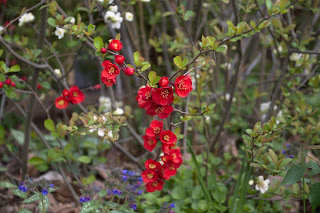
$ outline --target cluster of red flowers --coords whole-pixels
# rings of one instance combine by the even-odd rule
[[[138,102],[140,108],[145,108],[147,114],[152,115],[157,115],[161,119],[166,119],[173,110],[173,108],[170,104],[174,101],[174,96],[172,86],[168,86],[169,82],[167,77],[162,77],[159,81],[159,85],[162,87],[154,88],[147,85],[139,90],[136,99]],[[191,79],[189,75],[183,76],[184,75],[177,77],[174,83],[175,93],[181,97],[185,97],[191,92],[193,88]]]
[[[120,75],[120,70],[118,66],[116,64],[112,64],[112,62],[108,60],[106,60],[101,64],[104,68],[101,75],[101,80],[107,87],[111,87],[112,85],[116,83],[116,77],[119,73]],[[130,76],[134,74],[134,69],[130,67],[128,67],[124,64],[125,58],[123,55],[117,55],[119,54],[115,55],[115,63],[117,63],[126,75]],[[122,44],[119,40],[113,39],[110,43],[108,47],[108,50],[118,52],[122,49],[123,45]],[[107,52],[107,48],[101,48],[101,53],[104,54]]]
[[[84,101],[85,97],[82,91],[76,86],[73,86],[69,89],[71,90],[63,90],[62,95],[55,100],[55,106],[60,109],[68,108],[67,107],[69,103],[69,102],[73,104],[78,104]]]
[[[1,88],[6,84],[9,86],[15,87],[16,83],[15,85],[15,82],[8,78],[8,80],[7,78],[5,82],[0,82],[0,88]]]
[[[145,163],[146,170],[141,173],[144,183],[146,183],[146,187],[148,192],[153,192],[156,190],[162,190],[164,184],[163,180],[167,180],[170,179],[170,176],[174,176],[182,163],[182,156],[179,148],[173,148],[178,138],[169,130],[163,130],[163,121],[155,120],[151,122],[150,127],[146,129],[146,135],[143,136],[144,142],[144,147],[151,152],[156,146],[158,141],[160,140],[162,144],[162,148],[163,154],[161,158],[161,163],[151,159],[148,159]]]

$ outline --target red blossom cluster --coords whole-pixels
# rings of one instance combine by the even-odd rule
[[[55,106],[60,109],[62,109],[67,108],[67,107],[70,101],[71,104],[78,104],[84,101],[85,97],[82,91],[76,86],[72,86],[69,90],[64,89],[62,93],[62,96],[58,97],[55,101]]]
[[[0,88],[2,88],[6,83],[9,88],[9,86],[14,87],[15,87],[16,83],[15,85],[15,82],[8,78],[8,80],[7,78],[5,82],[0,82]]]
[[[127,75],[130,76],[134,74],[134,69],[130,67],[128,67],[124,64],[125,58],[123,55],[120,55],[116,52],[118,52],[122,49],[123,45],[122,44],[119,40],[113,39],[110,43],[108,47],[109,52],[110,51],[115,51],[115,64],[112,64],[112,62],[108,60],[105,60],[102,64],[102,65],[104,69],[102,72],[101,76],[101,80],[107,87],[111,87],[112,85],[116,83],[116,76],[120,74],[120,70],[118,66],[116,64],[118,64],[123,72]],[[101,48],[101,53],[103,54],[107,53],[107,49],[105,48]]]
[[[144,147],[151,152],[156,146],[158,141],[160,140],[162,144],[162,148],[163,154],[161,158],[161,163],[158,162],[151,159],[147,160],[145,163],[146,170],[141,173],[144,183],[146,183],[146,187],[148,192],[153,192],[156,190],[162,190],[164,184],[163,180],[167,180],[170,179],[170,176],[174,176],[182,163],[182,156],[179,148],[173,148],[177,141],[177,137],[169,130],[163,130],[163,121],[153,120],[150,125],[145,131],[146,135],[143,136],[144,142]]]
[[[140,108],[145,108],[147,114],[152,115],[157,115],[161,119],[166,119],[173,110],[173,108],[170,104],[173,102],[174,98],[173,90],[172,86],[168,86],[169,82],[167,77],[162,77],[159,81],[159,85],[162,87],[154,88],[147,85],[139,90],[136,99],[138,102]],[[177,78],[174,83],[175,93],[181,97],[185,97],[193,90],[192,83],[191,79],[189,75],[184,76],[182,75]]]

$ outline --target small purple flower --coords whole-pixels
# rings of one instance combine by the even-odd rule
[[[128,175],[128,172],[130,171],[126,170],[122,170],[122,171],[124,175]]]
[[[81,202],[79,203],[84,203],[85,202],[85,198],[83,197],[81,197],[79,201]]]
[[[170,203],[170,208],[175,208],[175,203],[174,201],[171,205]]]
[[[126,176],[122,176],[122,178],[124,182],[127,181],[128,177]]]
[[[171,210],[169,213],[174,213],[176,212]]]
[[[84,199],[86,203],[87,202],[91,201],[91,198],[88,196],[87,195]]]
[[[137,181],[142,181],[142,177],[137,177]]]
[[[118,190],[118,194],[121,195],[122,193],[122,191]]]
[[[139,190],[138,193],[138,195],[141,195],[143,191],[144,190]]]
[[[118,194],[118,190],[114,189],[113,188],[112,192],[114,195]]]
[[[136,204],[132,203],[131,202],[130,207],[135,210],[136,210],[137,207]]]
[[[108,189],[107,192],[108,194],[106,195],[110,195],[111,193],[110,189],[109,191]]]
[[[23,192],[27,192],[27,190],[28,188],[24,186],[24,183],[23,182],[19,184],[19,190]]]
[[[286,156],[286,158],[294,158],[293,154],[289,154],[291,155]]]
[[[44,195],[47,195],[48,193],[47,189],[44,188],[42,191],[43,196]]]
[[[286,152],[286,150],[282,150],[282,154],[285,154]]]
[[[287,148],[290,148],[290,144],[288,142],[286,145]]]
[[[50,184],[50,188],[53,188],[54,186],[54,184]]]

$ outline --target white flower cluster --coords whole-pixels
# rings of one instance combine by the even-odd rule
[[[256,186],[255,187],[256,190],[262,192],[260,193],[265,193],[268,189],[270,181],[269,179],[264,180],[264,177],[263,176],[259,176],[257,182]]]
[[[19,20],[18,26],[22,26],[26,23],[32,22],[35,18],[33,14],[30,12],[28,13],[26,13],[21,16]]]
[[[110,111],[112,106],[112,102],[110,98],[110,97],[101,96],[99,99],[99,107],[102,108],[103,112],[105,113]],[[122,115],[124,114],[124,110],[121,108],[122,104],[122,102],[117,102],[115,103],[116,109],[113,113],[115,115]]]
[[[93,125],[89,126],[89,132],[92,132],[90,133],[97,131],[97,132],[100,137],[104,137],[106,136],[105,132],[106,134],[107,129],[99,127],[99,129],[96,125]],[[112,138],[113,136],[113,134],[111,130],[108,130],[107,135]],[[100,117],[104,120],[102,121],[106,121],[108,119],[104,116]],[[96,121],[98,119],[97,116],[94,116],[94,120]]]
[[[108,11],[106,13],[104,18],[105,22],[109,22],[111,23],[111,27],[116,29],[120,29],[123,18],[118,10],[118,6],[116,5],[112,5],[114,6],[109,6]],[[125,15],[126,20],[129,21],[133,21],[133,14],[129,12],[126,12]],[[110,1],[109,2],[110,4]]]
[[[261,118],[263,119],[261,120],[264,120],[266,116],[266,114],[268,111],[270,107],[271,102],[270,101],[268,102],[262,103],[260,106],[260,111],[263,113]],[[282,111],[280,110],[277,115],[276,117],[282,117]],[[281,122],[278,120],[276,120],[276,124],[278,124]],[[275,107],[272,109],[277,110],[277,106],[273,106]]]

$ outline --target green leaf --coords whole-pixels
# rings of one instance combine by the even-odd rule
[[[152,71],[150,71],[148,75],[148,78],[152,84],[155,80],[157,75],[156,76],[156,72]]]
[[[49,17],[47,21],[48,24],[52,27],[56,27],[56,20],[51,17]]]
[[[91,24],[88,26],[88,30],[89,32],[93,32],[95,28],[95,25]]]
[[[142,72],[150,68],[151,66],[149,63],[147,64],[143,66],[142,65],[141,72]]]
[[[44,122],[44,124],[45,128],[51,132],[54,132],[55,131],[55,127],[54,122],[50,119],[46,119]]]
[[[36,156],[31,158],[27,161],[32,165],[36,166],[40,165],[45,164],[45,160],[39,157]]]
[[[3,144],[5,136],[5,131],[4,127],[0,124],[0,144]]]
[[[20,66],[18,65],[13,65],[9,70],[9,72],[16,72],[20,71]]]
[[[39,193],[37,193],[28,198],[23,201],[23,203],[30,203],[41,199],[41,194]]]
[[[305,172],[308,167],[304,165],[293,165],[288,171],[284,179],[281,183],[281,184],[286,185],[293,184],[297,182],[303,177]]]
[[[268,11],[272,12],[273,4],[274,3],[270,0],[266,0],[266,6],[268,10]]]
[[[48,209],[50,204],[49,201],[49,200],[47,196],[42,195],[42,200],[40,197],[40,203],[39,201],[38,207],[41,213],[42,212],[43,212],[44,209],[45,213]],[[41,197],[41,194],[40,195]]]
[[[182,67],[186,67],[188,65],[189,61],[188,59],[184,59],[182,63]]]
[[[6,181],[1,181],[0,184],[0,188],[17,188],[17,185],[11,183]]]
[[[86,202],[84,203],[80,212],[81,213],[86,213],[94,211],[97,209],[98,209],[99,206],[93,201],[89,201],[91,202]]]
[[[2,48],[1,50],[0,48],[0,58],[2,56],[3,52]]]
[[[310,186],[309,199],[311,205],[313,209],[316,209],[319,205],[320,207],[320,182],[318,183],[316,183]]]
[[[165,17],[173,15],[173,12],[169,11],[167,11],[163,13],[162,16],[163,17]]]
[[[255,29],[256,28],[256,24],[252,19],[250,22],[250,26]]]
[[[292,161],[292,158],[284,158],[280,160],[278,166],[279,164],[278,169],[280,169]]]
[[[216,52],[224,52],[227,48],[227,46],[226,45],[222,45],[215,49]]]
[[[215,46],[215,42],[217,40],[213,37],[212,36],[208,36],[207,39],[210,45],[210,46],[214,48]]]
[[[134,62],[137,67],[139,62],[140,57],[140,53],[138,52],[134,52],[133,56],[134,58]]]
[[[184,18],[185,21],[187,21],[196,14],[194,13],[196,12],[189,10],[187,10],[183,18]]]
[[[175,58],[174,56],[174,62],[176,65],[176,66],[180,68],[181,66],[182,68],[182,62],[183,64],[181,57],[180,56],[176,56]]]
[[[97,51],[101,51],[100,50],[104,45],[103,41],[101,37],[96,37],[94,40],[94,45],[97,49]]]
[[[25,208],[23,208],[19,210],[18,213],[31,213],[33,212]]]
[[[275,153],[272,149],[269,149],[269,154],[275,166],[279,165],[278,164],[278,159]]]
[[[20,191],[19,189],[14,189],[16,190],[12,190],[13,194],[14,194],[19,197],[24,199],[27,198],[27,193],[25,192]]]
[[[91,158],[88,156],[82,155],[84,156],[80,156],[78,159],[80,162],[85,163],[90,163],[91,162]]]
[[[104,189],[102,189],[98,194],[99,197],[105,197],[106,196],[108,192]]]

